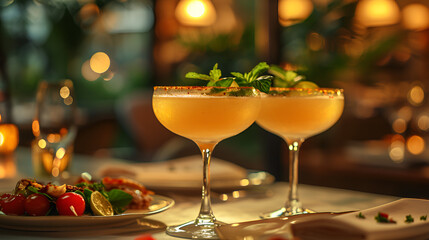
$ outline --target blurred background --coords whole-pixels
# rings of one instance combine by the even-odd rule
[[[135,161],[162,161],[199,152],[193,143],[169,132],[159,124],[153,114],[151,103],[152,87],[156,85],[200,85],[205,83],[183,78],[187,71],[207,73],[216,62],[225,75],[233,71],[246,72],[262,60],[298,71],[308,79],[324,87],[340,87],[345,89],[346,106],[341,120],[327,132],[308,139],[302,147],[299,182],[407,197],[429,197],[429,138],[429,108],[426,93],[429,82],[429,0],[177,0],[0,0],[0,111],[2,124],[13,123],[19,128],[19,146],[29,147],[34,138],[32,130],[37,86],[42,80],[51,81],[70,79],[74,85],[78,129],[74,150],[78,154],[120,158]],[[288,152],[281,139],[263,130],[255,124],[243,133],[221,142],[213,155],[251,169],[267,170],[279,180],[288,180]]]

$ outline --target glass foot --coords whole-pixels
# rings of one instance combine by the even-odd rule
[[[172,226],[167,227],[166,232],[169,235],[177,237],[193,239],[219,239],[219,238],[215,231],[215,227],[224,224],[224,223],[217,221],[213,223],[209,223],[199,224],[194,220],[193,220],[180,225]]]
[[[283,207],[283,208],[280,209],[275,211],[266,213],[263,213],[259,216],[263,219],[266,219],[278,217],[284,217],[296,215],[300,214],[304,214],[315,213],[315,211],[308,209],[301,208],[291,209],[287,208],[289,209]]]

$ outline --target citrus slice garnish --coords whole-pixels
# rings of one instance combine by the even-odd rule
[[[292,87],[297,88],[315,89],[320,87],[315,83],[310,81],[309,81],[300,81]]]
[[[107,198],[103,196],[100,192],[96,191],[95,191],[91,194],[90,201],[90,206],[94,214],[100,216],[110,216],[114,215],[114,213],[113,208],[111,204],[107,199]]]

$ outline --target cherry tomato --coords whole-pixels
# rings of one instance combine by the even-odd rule
[[[156,240],[149,234],[145,234],[141,235],[134,239],[135,240]]]
[[[65,193],[58,198],[56,202],[56,207],[60,215],[76,216],[80,216],[84,213],[85,207],[85,202],[84,198],[80,195],[76,193],[70,192],[66,193]]]
[[[15,195],[11,195],[2,201],[1,208],[2,206],[2,211],[7,215],[24,215],[25,213],[24,203],[25,201],[25,196],[21,194],[17,194]]]
[[[28,215],[35,216],[43,216],[47,214],[50,208],[50,202],[44,195],[35,193],[30,195],[25,199],[24,208]]]
[[[0,209],[1,211],[1,206],[3,201],[10,197],[12,194],[10,193],[2,193],[4,194],[0,195]]]

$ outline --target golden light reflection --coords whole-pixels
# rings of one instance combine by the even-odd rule
[[[399,22],[400,18],[400,12],[399,8],[397,4],[394,0],[360,0],[357,5],[355,14],[356,20],[362,24],[367,27],[377,27],[395,24]]]
[[[97,80],[100,76],[100,74],[93,71],[90,66],[90,61],[88,60],[82,64],[81,71],[82,76],[88,81],[93,81]]]
[[[413,113],[413,112],[412,108],[408,106],[403,106],[405,107],[401,107],[397,112],[397,115],[398,117],[403,119],[407,122],[411,120]]]
[[[19,134],[17,126],[13,124],[0,124],[0,153],[9,153],[13,152],[16,148],[18,144],[19,140]]]
[[[282,26],[288,26],[303,20],[307,18],[311,13],[313,10],[313,4],[311,0],[280,0],[278,3],[278,9],[279,21]]]
[[[70,96],[70,90],[67,86],[63,86],[60,90],[60,96],[64,99],[65,99]]]
[[[420,31],[428,28],[429,26],[429,9],[425,5],[417,3],[413,3],[415,4],[410,4],[404,7],[402,11],[402,20],[403,26],[407,29],[418,31]]]
[[[72,105],[73,103],[73,97],[70,96],[64,99],[64,104],[67,105]]]
[[[423,102],[424,98],[424,91],[422,87],[420,86],[415,86],[409,91],[408,96],[408,101],[413,105],[419,105]]]
[[[404,145],[405,140],[401,135],[397,134],[392,137],[389,152],[389,156],[391,160],[397,163],[399,163],[403,162],[405,153],[405,143]]]
[[[60,141],[61,137],[61,135],[56,133],[50,133],[52,134],[48,134],[47,138],[48,142],[52,143],[56,143]]]
[[[110,59],[108,55],[106,53],[102,52],[97,52],[91,57],[90,62],[90,66],[92,71],[100,74],[105,72],[109,69],[110,65]]]
[[[419,155],[420,154],[424,151],[425,147],[425,140],[421,137],[417,135],[413,135],[407,139],[407,141],[406,145],[409,152],[415,155]]]
[[[3,133],[0,132],[0,145],[1,147],[4,143],[5,138],[4,137]]]
[[[35,137],[38,137],[40,134],[40,125],[38,120],[34,120],[32,123],[32,130]]]
[[[56,152],[56,158],[61,159],[64,157],[66,152],[64,148],[60,147],[62,148],[59,148]]]
[[[429,130],[429,116],[424,114],[418,117],[417,124],[418,128],[424,131],[425,131]]]
[[[194,26],[209,26],[215,23],[216,19],[216,11],[211,1],[207,0],[181,0],[176,7],[175,14],[179,22],[185,25]]]
[[[397,133],[404,133],[406,131],[407,127],[407,122],[403,119],[399,118],[395,120],[392,125],[393,130]]]
[[[44,139],[40,139],[37,143],[40,148],[43,149],[47,146],[47,144],[45,140]]]

